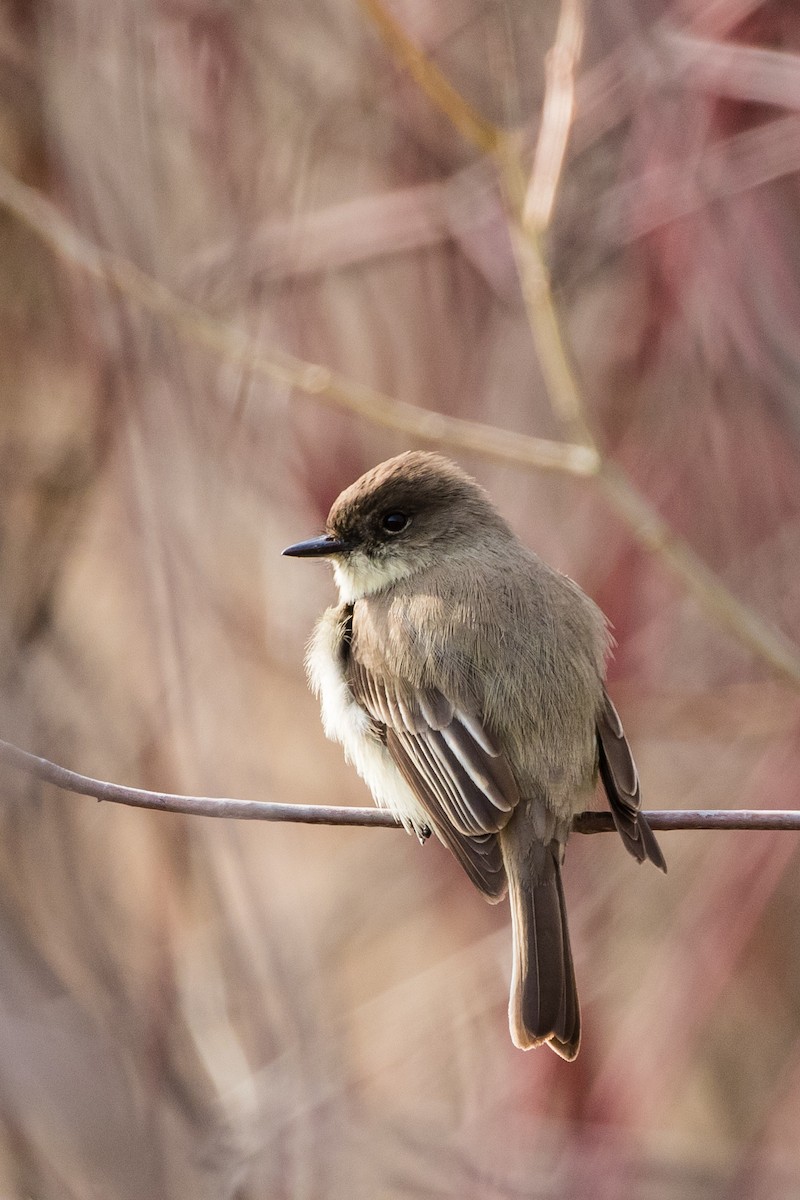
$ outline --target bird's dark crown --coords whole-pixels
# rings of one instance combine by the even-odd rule
[[[360,477],[338,497],[331,509],[326,526],[328,533],[349,547],[364,549],[394,542],[429,546],[439,535],[451,541],[474,530],[476,521],[495,532],[508,529],[483,489],[457,465],[437,454],[412,451],[383,462]]]

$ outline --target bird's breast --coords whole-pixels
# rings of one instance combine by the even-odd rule
[[[345,756],[368,786],[377,805],[393,812],[408,831],[419,833],[427,827],[426,815],[392,760],[369,715],[354,699],[347,678],[347,659],[350,649],[350,626],[352,610],[350,605],[326,610],[317,625],[308,648],[306,664],[310,685],[320,701],[322,721],[326,736],[342,745]]]

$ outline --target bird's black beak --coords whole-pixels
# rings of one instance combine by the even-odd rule
[[[281,551],[284,556],[314,558],[331,556],[346,550],[346,543],[330,535],[322,535],[322,536],[295,544]]]

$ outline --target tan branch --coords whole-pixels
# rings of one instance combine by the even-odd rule
[[[524,228],[539,231],[545,230],[549,223],[564,162],[575,106],[575,71],[581,50],[583,37],[583,16],[579,0],[563,0],[555,42],[545,59],[546,83],[540,133],[537,144],[532,173],[523,205],[522,222]]]
[[[322,805],[305,805],[162,793],[127,787],[81,775],[0,739],[0,761],[61,790],[89,796],[98,800],[165,812],[205,817],[345,826],[401,828],[400,824],[389,812],[375,808],[357,808]],[[800,810],[667,810],[646,812],[648,822],[654,830],[705,829],[800,830]],[[586,834],[614,831],[611,813],[585,812],[574,818],[573,830]]]
[[[513,209],[516,227],[513,237],[520,280],[531,331],[545,380],[552,409],[571,439],[588,446],[595,445],[585,414],[581,392],[571,364],[553,297],[550,276],[541,240],[550,222],[565,160],[574,111],[575,74],[582,44],[583,23],[580,0],[561,0],[561,11],[554,44],[547,56],[544,102],[531,179],[521,206]],[[507,157],[505,165],[506,190],[511,196],[519,190],[520,164],[515,164]]]
[[[362,9],[366,12],[397,63],[406,69],[414,80],[465,139],[487,154],[496,154],[505,136],[504,132],[477,113],[438,68],[412,40],[379,0],[360,0]]]
[[[538,232],[512,225],[510,231],[528,320],[551,406],[556,416],[574,442],[596,450],[593,437],[585,420],[582,399],[578,383],[570,363],[552,293],[549,270],[542,251]]]

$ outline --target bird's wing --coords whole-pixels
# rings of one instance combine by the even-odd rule
[[[666,873],[666,865],[660,847],[641,809],[641,800],[638,772],[618,714],[611,700],[604,690],[602,706],[597,719],[598,764],[601,777],[608,799],[615,825],[628,851],[640,862],[648,859]]]
[[[369,715],[394,762],[422,806],[434,831],[455,855],[478,888],[491,899],[499,899],[505,894],[506,878],[496,833],[506,825],[520,797],[514,775],[496,742],[485,729],[479,716],[466,705],[457,705],[435,687],[416,688],[401,680],[389,680],[371,671],[351,651],[347,661],[347,678],[353,696]]]

